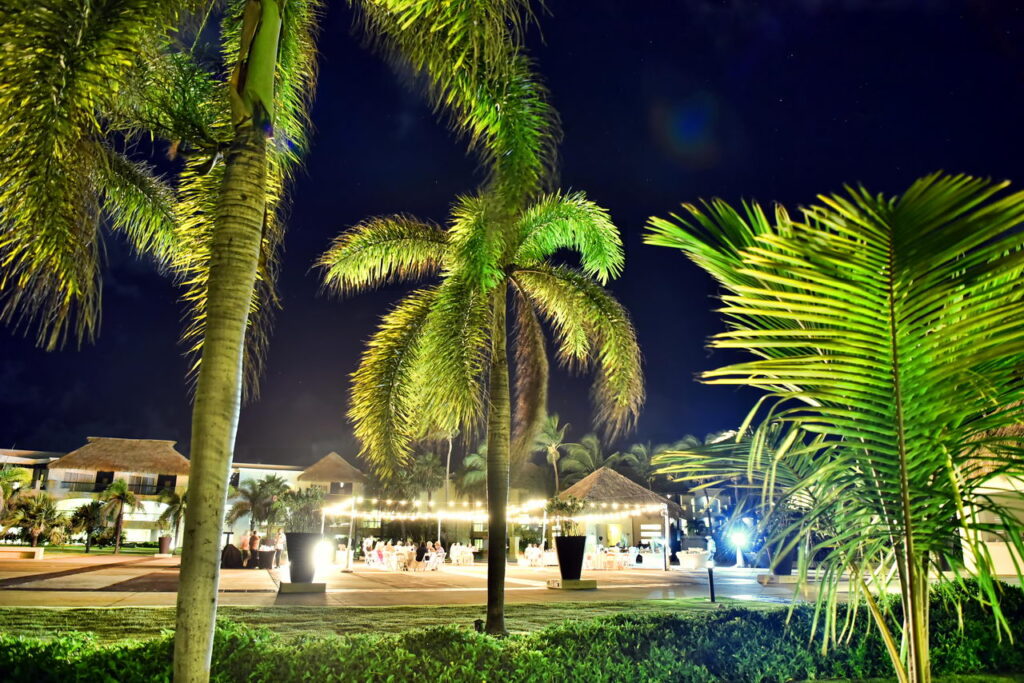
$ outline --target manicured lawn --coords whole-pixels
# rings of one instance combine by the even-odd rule
[[[84,545],[53,546],[48,545],[44,547],[44,556],[48,555],[69,554],[84,554]],[[121,547],[121,555],[153,555],[157,553],[158,548],[130,547]],[[114,548],[111,546],[102,548],[94,547],[90,549],[89,555],[109,555],[113,554]],[[0,546],[0,549],[11,549],[23,547],[27,548],[29,545],[19,545],[5,544]]]
[[[338,633],[397,632],[430,626],[461,625],[472,627],[474,620],[484,616],[483,606],[461,605],[455,606],[363,607],[221,607],[218,615],[237,622],[264,627],[285,636],[321,633]],[[132,608],[0,608],[0,633],[41,637],[50,637],[66,631],[92,632],[101,642],[114,642],[130,638],[143,639],[155,637],[174,626],[174,609],[169,607]],[[511,604],[506,607],[508,627],[513,632],[533,631],[569,619],[586,619],[613,614],[674,613],[712,610],[721,604],[759,609],[782,609],[778,605],[749,601],[726,600],[713,605],[700,598],[671,600],[526,604]]]

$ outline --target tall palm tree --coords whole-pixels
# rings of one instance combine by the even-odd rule
[[[1007,629],[982,533],[994,534],[1020,556],[1024,551],[1020,521],[985,488],[994,472],[1012,477],[1024,474],[1021,444],[1005,431],[1023,419],[1024,301],[1020,294],[1024,247],[1024,193],[998,195],[1007,184],[937,173],[914,182],[900,197],[876,194],[850,187],[845,194],[822,196],[796,220],[780,207],[771,214],[755,204],[736,210],[720,201],[685,208],[686,216],[652,220],[648,242],[679,248],[720,282],[729,330],[711,339],[714,347],[749,350],[756,359],[705,373],[708,383],[759,386],[775,402],[771,414],[824,441],[805,446],[797,433],[774,452],[771,460],[820,458],[797,485],[828,492],[808,513],[810,520],[828,516],[840,532],[803,554],[799,567],[805,580],[808,555],[823,551],[821,599],[832,602],[840,576],[850,576],[850,592],[864,598],[901,682],[930,681],[928,606],[929,575],[938,576],[945,562],[958,574],[977,576],[981,601],[991,605],[998,627]],[[898,579],[904,621],[892,629],[876,600],[892,574]],[[760,448],[751,448],[750,469],[770,466]],[[949,539],[963,539],[963,553]]]
[[[626,427],[637,414],[643,395],[639,348],[626,311],[600,284],[621,272],[623,257],[620,239],[606,212],[578,193],[546,195],[505,223],[501,207],[489,196],[464,197],[456,203],[448,230],[403,216],[375,219],[342,234],[322,258],[327,285],[343,293],[356,292],[399,277],[440,276],[440,284],[414,291],[386,317],[370,342],[354,378],[351,415],[367,456],[383,473],[393,472],[407,460],[411,442],[426,429],[454,426],[470,431],[484,414],[487,418],[487,480],[489,513],[488,632],[504,633],[503,592],[505,561],[505,521],[510,468],[526,460],[546,391],[547,365],[542,319],[552,325],[558,356],[562,363],[596,367],[595,394],[599,416],[613,431]],[[518,449],[512,450],[507,317],[510,300],[516,322],[513,340],[516,371]],[[562,247],[580,252],[581,268],[550,264],[548,257]]]
[[[547,463],[551,466],[554,479],[554,492],[556,496],[561,489],[558,474],[558,463],[562,453],[562,449],[570,446],[565,440],[566,433],[570,427],[569,423],[561,424],[557,414],[548,415],[541,425],[534,442],[534,452],[544,452]]]
[[[173,530],[173,541],[171,549],[172,556],[178,544],[180,528],[186,514],[188,494],[187,490],[179,494],[176,490],[168,488],[158,493],[158,499],[165,507],[159,518],[162,523],[170,525]]]
[[[85,533],[85,552],[89,554],[94,536],[102,531],[106,526],[106,516],[103,510],[103,503],[99,501],[91,501],[80,506],[73,511],[70,520],[70,526],[74,533]]]
[[[103,502],[102,509],[104,516],[108,518],[113,515],[115,519],[115,526],[114,530],[115,540],[114,554],[119,554],[120,550],[125,508],[135,511],[142,507],[135,493],[131,491],[124,479],[116,479],[106,489],[99,494],[99,500]]]
[[[487,462],[487,442],[481,442],[475,451],[467,454],[463,460],[455,480],[457,490],[461,496],[476,497],[486,495]]]

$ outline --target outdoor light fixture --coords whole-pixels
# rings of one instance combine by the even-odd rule
[[[750,540],[750,535],[744,528],[734,528],[729,534],[729,539],[736,551],[736,567],[743,568],[745,564],[743,552]]]

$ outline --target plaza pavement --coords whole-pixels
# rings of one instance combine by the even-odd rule
[[[175,604],[179,558],[102,555],[53,555],[41,560],[0,560],[0,606],[81,607],[171,606]],[[354,572],[344,573],[335,567],[319,572],[315,580],[326,582],[325,594],[278,595],[279,581],[288,581],[287,570],[234,569],[221,571],[220,604],[240,606],[291,605],[360,606],[483,604],[486,599],[486,568],[483,564],[456,567],[448,565],[435,572],[389,572],[356,565]],[[506,578],[506,598],[507,602],[540,603],[559,601],[616,601],[708,597],[708,578],[706,570],[680,570],[634,569],[619,571],[585,571],[583,578],[597,579],[599,590],[581,591],[548,590],[546,580],[559,577],[557,568],[529,568],[509,565]],[[761,586],[754,577],[765,570],[721,568],[715,570],[716,595],[723,597],[786,603],[793,597],[793,585]]]

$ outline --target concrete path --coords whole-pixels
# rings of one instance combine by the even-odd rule
[[[0,560],[0,606],[104,607],[109,606],[171,606],[176,600],[179,558],[95,557],[71,555],[41,560]],[[278,582],[288,580],[287,570],[222,570],[220,600],[223,605],[311,605],[370,606],[480,604],[486,599],[486,567],[481,564],[467,567],[448,566],[436,572],[389,572],[357,566],[354,572],[344,573],[334,567],[318,574],[317,580],[327,583],[327,593],[307,595],[277,595]],[[598,580],[597,591],[559,591],[546,589],[547,580],[558,577],[557,568],[507,567],[506,598],[509,602],[605,601],[708,597],[708,578],[706,570],[693,571],[644,569],[584,572],[584,577]],[[792,585],[763,587],[754,578],[764,570],[742,570],[723,568],[715,570],[716,591],[719,596],[787,603],[793,596]]]

